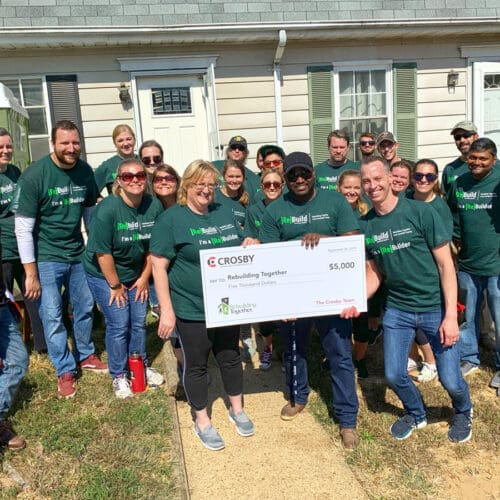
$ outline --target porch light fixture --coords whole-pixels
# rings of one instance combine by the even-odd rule
[[[121,102],[124,107],[127,107],[132,105],[132,101],[129,90],[127,84],[122,82],[120,85],[119,92],[119,98]]]
[[[447,78],[447,82],[448,90],[450,91],[454,91],[458,83],[459,77],[459,73],[453,70],[452,70],[448,73]]]

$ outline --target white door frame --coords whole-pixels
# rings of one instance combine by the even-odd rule
[[[121,71],[128,72],[131,86],[131,96],[134,109],[134,124],[138,145],[143,142],[137,84],[137,78],[152,76],[165,76],[200,75],[205,83],[204,97],[206,102],[207,124],[207,132],[210,155],[210,160],[218,158],[215,146],[220,144],[220,139],[216,99],[215,76],[215,67],[218,55],[201,55],[187,56],[165,56],[117,58]]]

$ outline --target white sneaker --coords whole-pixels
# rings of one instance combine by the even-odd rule
[[[114,378],[112,384],[114,393],[117,398],[122,399],[132,398],[133,394],[131,389],[130,382],[126,376],[121,376]]]
[[[414,371],[418,370],[418,363],[414,360],[412,358],[408,358],[407,369],[408,372]]]
[[[154,387],[162,385],[165,381],[163,376],[156,370],[154,368],[148,367],[147,366],[146,373],[146,377],[148,386]]]
[[[437,374],[437,369],[435,365],[424,362],[423,362],[421,371],[420,372],[417,377],[417,381],[420,382],[429,382],[436,378]]]

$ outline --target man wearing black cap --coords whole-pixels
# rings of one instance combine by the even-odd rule
[[[333,191],[321,190],[315,186],[315,176],[311,158],[306,153],[294,152],[286,157],[284,163],[284,172],[289,192],[269,205],[263,217],[258,237],[262,243],[295,240],[301,240],[305,247],[311,249],[318,245],[321,238],[354,234],[358,232],[358,224],[349,205],[343,196]],[[296,349],[295,364],[297,385],[294,401],[289,401],[281,411],[281,418],[286,421],[295,418],[305,407],[309,393],[306,356],[308,336],[313,322],[320,335],[325,354],[329,361],[335,413],[341,428],[340,432],[343,445],[347,448],[355,448],[359,441],[356,426],[358,407],[351,352],[351,323],[336,316],[325,316],[313,318],[304,318],[279,323],[284,343],[286,376],[288,385],[292,380],[292,336],[295,329]]]
[[[239,161],[244,164],[246,162],[249,152],[246,139],[240,135],[236,135],[230,139],[226,152],[226,158]],[[257,175],[245,165],[245,178],[244,186],[245,190],[249,195],[251,200],[253,200],[255,194],[259,188],[259,181]],[[211,163],[216,167],[218,171],[222,173],[225,160],[216,160]],[[222,174],[219,177],[219,182],[223,183]]]

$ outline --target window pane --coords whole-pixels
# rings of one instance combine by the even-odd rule
[[[368,104],[368,97],[370,97],[366,94],[361,94],[363,95],[357,95],[356,98],[356,116],[365,116],[369,115]]]
[[[369,110],[369,115],[386,115],[386,94],[372,94],[372,101]]]
[[[378,134],[384,131],[387,131],[387,119],[385,118],[380,118],[378,119],[374,119],[370,120],[370,130],[373,134],[374,133]]]
[[[17,80],[3,80],[2,83],[10,89],[16,98],[19,102],[21,104],[19,85]]]
[[[42,84],[41,80],[22,80],[22,85],[24,100],[24,106],[29,106],[44,105],[44,101],[43,94]]]
[[[354,73],[352,72],[340,72],[339,75],[339,93],[342,95],[348,94],[352,94],[354,91],[353,79]]]
[[[35,138],[29,140],[30,144],[31,160],[36,161],[45,156],[50,152],[49,147],[49,142],[48,138]]]
[[[343,117],[350,117],[354,115],[353,98],[353,96],[349,95],[347,96],[340,96],[340,116]]]
[[[369,89],[369,71],[355,72],[356,86],[356,93],[368,93]]]
[[[381,70],[376,70],[371,72],[371,85],[370,92],[386,92],[386,86],[385,71]]]
[[[29,135],[42,135],[48,133],[46,124],[45,109],[43,108],[31,108],[27,110],[29,115]]]
[[[177,88],[156,88],[151,90],[152,94],[153,112],[154,115],[178,114],[184,113],[182,114],[192,113],[190,90],[190,87],[181,87]]]

